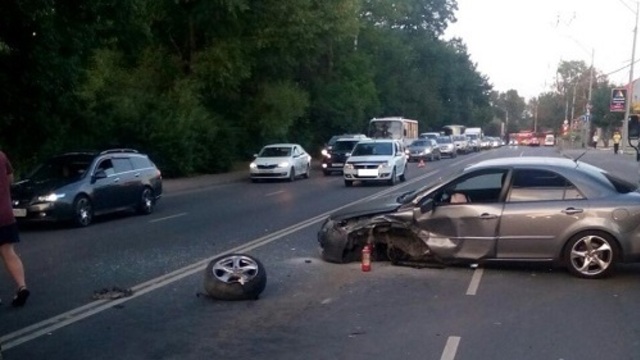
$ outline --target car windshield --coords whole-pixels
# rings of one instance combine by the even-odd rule
[[[337,141],[333,148],[334,151],[351,151],[358,142],[358,140],[349,141],[345,140],[340,140],[342,141]]]
[[[29,179],[34,181],[63,180],[63,179],[68,181],[75,180],[82,178],[91,164],[94,156],[88,155],[66,155],[64,156],[54,157],[41,164],[29,175]]]
[[[415,147],[426,147],[430,145],[430,142],[425,140],[416,140],[410,144],[410,146]]]
[[[452,142],[451,138],[447,137],[440,137],[436,139],[437,143],[443,144],[452,143]]]
[[[393,143],[358,143],[352,152],[352,156],[358,156],[381,155],[386,156],[393,155]]]
[[[263,148],[259,155],[259,157],[287,157],[291,155],[291,147],[266,147],[264,148]]]

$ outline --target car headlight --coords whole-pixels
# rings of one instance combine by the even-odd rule
[[[257,168],[257,164],[253,162],[252,163],[251,162],[249,166],[250,168],[251,169],[255,169]]]
[[[52,193],[42,196],[38,196],[37,201],[40,202],[55,202],[60,199],[65,197],[65,194],[63,193],[58,194],[54,193]]]
[[[354,169],[354,168],[353,164],[349,163],[347,163],[344,165],[344,169]]]
[[[432,149],[428,148],[426,148],[423,153],[426,154],[427,154],[431,153]]]
[[[327,149],[322,149],[321,152],[321,154],[326,156],[327,154],[328,156],[328,152]]]
[[[285,168],[289,167],[289,162],[287,161],[283,161],[285,162],[282,162],[278,164],[278,168]]]
[[[380,170],[381,169],[385,168],[389,168],[393,166],[392,165],[390,162],[386,162],[379,165]]]
[[[327,154],[322,154],[328,159],[332,158],[331,157],[331,154],[325,153]]]

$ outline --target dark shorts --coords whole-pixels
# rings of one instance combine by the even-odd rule
[[[0,227],[0,245],[8,243],[19,243],[19,237],[18,224],[14,223],[9,225],[3,226]]]

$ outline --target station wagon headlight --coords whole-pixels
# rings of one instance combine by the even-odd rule
[[[328,159],[329,159],[331,158],[331,154],[326,153],[326,154],[323,155]]]
[[[55,202],[60,199],[65,197],[65,194],[63,193],[55,194],[57,193],[51,193],[43,196],[39,196],[37,199],[38,202]]]
[[[288,168],[290,166],[289,162],[285,161],[284,162],[280,162],[278,165],[279,168]]]
[[[328,153],[327,149],[322,149],[321,152],[321,154],[327,156],[328,154]]]

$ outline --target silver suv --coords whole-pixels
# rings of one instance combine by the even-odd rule
[[[391,139],[369,139],[358,142],[354,148],[343,169],[344,182],[347,187],[352,186],[354,181],[369,182],[386,182],[390,185],[394,185],[397,180],[403,181],[406,179],[407,163],[407,158],[404,147],[400,141]]]

